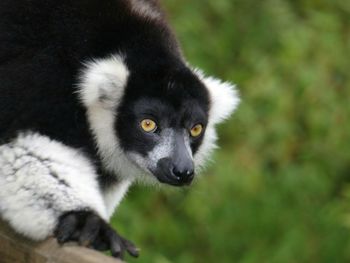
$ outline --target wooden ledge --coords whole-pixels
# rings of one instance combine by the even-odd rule
[[[52,238],[43,242],[36,242],[30,241],[18,235],[11,230],[6,223],[0,220],[0,262],[3,263],[123,263],[121,261],[105,255],[96,251],[71,244],[61,246]]]

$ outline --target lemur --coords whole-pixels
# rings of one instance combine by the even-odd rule
[[[73,240],[84,246],[88,246],[100,250],[110,250],[113,256],[122,257],[126,252],[135,257],[139,253],[134,244],[121,236],[109,225],[108,221],[130,186],[138,181],[158,182],[175,186],[184,186],[190,184],[199,168],[203,166],[214,148],[217,139],[215,126],[230,116],[240,100],[233,85],[205,75],[201,71],[190,66],[186,60],[157,0],[0,0],[0,215],[15,231],[33,240],[42,240],[54,235],[61,244]]]

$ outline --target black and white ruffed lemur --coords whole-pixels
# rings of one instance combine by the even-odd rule
[[[215,146],[216,136],[215,125],[228,117],[236,107],[239,100],[233,85],[204,75],[201,71],[190,67],[184,58],[177,41],[166,20],[157,0],[0,0],[0,216],[19,233],[33,240],[41,240],[54,235],[61,244],[73,240],[85,245],[100,250],[110,250],[115,257],[122,257],[125,251],[134,256],[139,255],[136,247],[109,226],[108,221],[130,185],[137,181],[155,181],[176,186],[190,185],[196,170],[203,165]]]

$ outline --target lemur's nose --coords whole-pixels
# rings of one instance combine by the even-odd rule
[[[175,139],[175,147],[172,159],[171,171],[176,180],[178,180],[180,184],[190,184],[192,181],[194,177],[194,165],[192,157],[190,151],[186,146],[185,140],[183,134],[179,133],[177,133]]]
[[[192,167],[190,167],[179,169],[175,167],[174,167],[172,172],[180,181],[186,184],[187,184],[191,183],[194,177],[194,168]]]
[[[154,174],[160,182],[165,183],[172,185],[177,186],[189,185],[193,180],[195,175],[194,170],[194,165],[192,161],[184,162],[180,162],[178,163],[174,162],[169,158],[161,158],[157,164],[157,168],[154,172]]]

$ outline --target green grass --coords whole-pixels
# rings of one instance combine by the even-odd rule
[[[189,61],[212,75],[237,83],[241,94],[242,103],[234,116],[219,129],[221,149],[216,152],[213,162],[203,175],[191,188],[185,189],[135,187],[130,193],[119,209],[113,221],[114,225],[125,235],[141,247],[141,258],[136,260],[128,258],[128,262],[177,263],[235,262],[244,263],[291,263],[350,262],[350,187],[350,40],[350,1],[330,0],[215,0],[163,0],[164,4]]]

